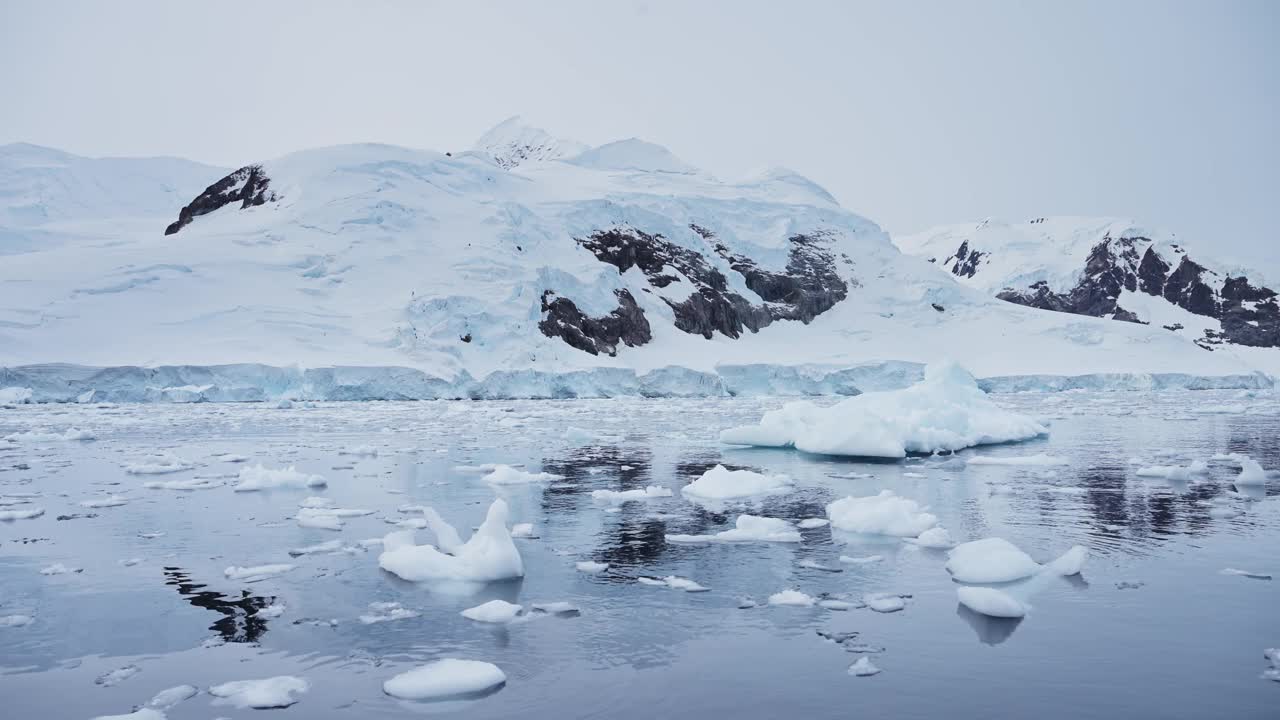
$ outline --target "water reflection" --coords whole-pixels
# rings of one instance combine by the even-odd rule
[[[1000,618],[992,617],[978,613],[958,603],[956,612],[975,632],[980,642],[992,646],[1000,644],[1008,640],[1025,618]]]
[[[180,595],[194,606],[215,612],[224,616],[208,627],[228,642],[247,643],[257,643],[268,628],[266,619],[259,616],[259,612],[275,602],[275,597],[265,597],[252,595],[245,589],[238,599],[214,591],[204,590],[207,585],[192,581],[186,571],[176,567],[164,567],[165,584],[176,588]]]

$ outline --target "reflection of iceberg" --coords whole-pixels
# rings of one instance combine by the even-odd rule
[[[432,511],[425,514],[441,545],[441,550],[431,545],[415,545],[413,530],[394,532],[384,538],[384,550],[379,559],[380,567],[408,581],[448,580],[470,582],[489,582],[523,577],[524,572],[522,559],[507,529],[508,506],[500,497],[494,500],[483,523],[467,542],[458,544],[459,536],[454,528]]]
[[[973,628],[980,642],[992,646],[1000,644],[1008,640],[1023,620],[1023,618],[999,618],[983,615],[958,604],[957,609],[957,615],[963,619]]]
[[[789,447],[818,454],[893,458],[905,457],[908,453],[952,451],[978,445],[1025,440],[1047,433],[1046,428],[1032,418],[999,408],[990,400],[967,371],[952,363],[929,365],[924,380],[903,390],[865,393],[825,408],[809,402],[795,402],[765,414],[757,425],[732,428],[720,433],[724,443],[768,447]]]

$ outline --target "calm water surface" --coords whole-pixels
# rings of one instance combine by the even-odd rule
[[[1050,420],[1053,434],[1043,440],[892,463],[854,462],[778,450],[732,449],[715,442],[720,428],[755,420],[779,399],[348,403],[281,409],[256,405],[52,406],[0,410],[0,433],[85,429],[96,441],[0,441],[0,495],[45,508],[40,518],[0,523],[0,615],[33,615],[30,626],[0,628],[0,701],[4,717],[56,720],[128,712],[164,688],[293,674],[311,681],[299,704],[271,716],[307,718],[409,717],[427,713],[473,718],[835,717],[1280,718],[1280,683],[1263,680],[1263,649],[1280,645],[1280,582],[1221,574],[1228,567],[1264,573],[1280,572],[1280,477],[1242,495],[1230,483],[1235,470],[1221,463],[1188,484],[1136,477],[1137,464],[1181,464],[1225,452],[1246,452],[1269,469],[1280,468],[1280,399],[1273,393],[1172,392],[999,395],[1000,403]],[[795,520],[824,516],[826,502],[887,489],[928,505],[958,541],[1003,536],[1043,562],[1078,542],[1093,551],[1083,576],[1041,583],[1023,621],[987,620],[959,608],[942,552],[895,541],[834,535],[829,528],[805,530],[800,544],[681,545],[664,542],[667,533],[707,533],[730,527],[740,510]],[[403,582],[377,568],[377,548],[290,558],[288,550],[338,538],[351,545],[392,532],[405,504],[430,504],[463,531],[479,523],[496,490],[456,466],[506,462],[565,476],[564,481],[497,489],[511,504],[513,522],[533,522],[539,538],[517,540],[528,573],[522,581],[464,590]],[[408,704],[383,695],[380,683],[397,673],[439,657],[479,658],[501,666],[509,683],[498,693],[466,703]],[[682,498],[679,489],[716,463],[793,476],[798,491],[747,508],[705,509]],[[240,464],[225,461],[222,452],[322,475],[330,482],[325,491],[231,492]],[[911,595],[899,613],[738,605],[788,588],[852,599],[877,591]],[[495,597],[525,604],[566,600],[582,608],[578,617],[544,617],[495,629],[463,619],[458,612]],[[299,501],[313,493],[374,514],[349,519],[341,532],[299,528],[293,518]],[[665,485],[675,496],[606,511],[590,492]],[[967,456],[1038,454],[1062,456],[1070,463],[1059,468],[965,466]],[[216,705],[203,693],[169,710],[169,718],[251,717],[258,711]],[[124,468],[157,452],[188,460],[193,469],[160,476],[130,475]],[[297,564],[281,576],[253,584],[226,580],[227,565]],[[389,600],[422,614],[376,625],[359,622],[371,603]],[[695,579],[711,592],[687,593],[637,584],[637,575],[674,575]],[[144,482],[210,476],[222,486],[187,492],[145,489]],[[882,674],[864,679],[846,673],[858,654],[869,649]],[[570,425],[619,438],[593,444],[565,440]],[[125,496],[126,505],[88,509],[79,503],[111,493]],[[139,672],[115,684],[95,682],[107,672],[132,666]],[[576,560],[609,562],[601,576],[576,572]],[[841,555],[884,555],[879,564],[841,565]],[[824,639],[817,631],[858,634],[844,646]],[[54,562],[83,572],[42,576]],[[287,606],[279,618],[258,614],[271,603]],[[371,445],[377,456],[342,453]],[[802,567],[806,559],[843,572]]]

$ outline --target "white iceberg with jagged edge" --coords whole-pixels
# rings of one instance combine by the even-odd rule
[[[385,536],[379,562],[381,568],[409,581],[443,581],[488,582],[518,578],[524,575],[523,561],[507,527],[508,507],[504,499],[498,498],[493,501],[482,524],[465,543],[455,545],[458,535],[455,529],[437,516],[431,521],[442,547],[415,544],[413,530],[395,532]],[[444,552],[446,545],[451,552]]]
[[[1047,428],[1033,418],[1002,409],[990,400],[967,371],[952,362],[930,364],[922,381],[902,390],[866,393],[827,407],[804,401],[786,404],[783,408],[765,413],[758,425],[731,428],[720,433],[722,443],[767,447],[787,447],[818,454],[869,457],[901,458],[910,453],[954,451],[973,446],[1027,440],[1047,433]]]

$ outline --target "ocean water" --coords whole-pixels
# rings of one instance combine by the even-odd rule
[[[1274,393],[1171,392],[996,395],[999,403],[1051,421],[1051,435],[1034,441],[896,462],[870,462],[719,445],[716,433],[787,401],[768,398],[319,404],[284,409],[261,405],[22,406],[0,410],[0,433],[89,431],[92,441],[24,437],[0,442],[0,495],[9,511],[41,506],[41,517],[0,523],[0,615],[30,615],[30,625],[0,628],[0,693],[5,717],[55,720],[127,713],[164,688],[293,674],[310,682],[298,703],[271,717],[372,718],[437,714],[473,718],[831,717],[1270,718],[1280,716],[1280,683],[1264,680],[1264,648],[1280,646],[1280,582],[1222,573],[1227,567],[1280,575],[1280,476],[1260,488],[1234,488],[1230,464],[1211,461],[1209,474],[1179,484],[1135,475],[1141,465],[1184,464],[1220,453],[1245,452],[1271,471],[1280,467],[1280,403]],[[1082,575],[1042,582],[1022,620],[992,620],[959,608],[943,550],[924,549],[896,539],[844,535],[826,527],[804,530],[802,543],[669,544],[666,534],[718,532],[744,511],[792,520],[824,516],[828,501],[884,489],[926,504],[957,541],[1003,536],[1043,563],[1078,543],[1092,551]],[[467,536],[497,494],[509,501],[512,522],[531,522],[538,538],[516,540],[527,568],[524,580],[466,588],[404,582],[378,568],[379,547],[360,544],[397,529],[402,505],[430,505]],[[442,656],[489,661],[507,673],[507,685],[482,699],[408,703],[382,693],[383,680]],[[678,490],[717,463],[792,476],[797,490],[747,506],[703,508]],[[496,597],[521,604],[567,601],[581,609],[575,617],[538,616],[498,627],[467,621],[458,612]],[[872,592],[909,595],[901,612],[763,606],[768,595],[786,589],[855,601]],[[327,489],[232,492],[241,468],[258,464],[323,475]],[[341,531],[301,528],[294,519],[300,501],[313,494],[373,513],[347,519]],[[505,463],[564,476],[559,481],[495,488],[464,466]],[[204,692],[168,710],[169,718],[248,717],[260,711],[218,705]],[[591,490],[669,487],[674,496],[625,505],[616,513],[592,500]],[[969,456],[1050,454],[1067,462],[1057,467],[967,465]],[[294,569],[258,583],[228,580],[224,568],[290,562]],[[359,620],[375,602],[398,602],[417,616],[369,625]],[[692,578],[710,591],[691,593],[639,584],[637,576]],[[157,462],[157,455],[190,463],[190,469],[159,475],[130,474],[127,466]],[[214,487],[189,491],[147,489],[143,483],[200,477]],[[291,557],[288,550],[338,539],[343,551]],[[854,678],[847,668],[866,654],[882,673]],[[80,505],[114,493],[128,501],[112,508]],[[584,559],[610,564],[594,576],[574,569]],[[591,441],[565,439],[572,426],[601,436]],[[874,555],[882,561],[853,566],[838,557]],[[40,574],[57,562],[78,573]],[[277,618],[260,612],[273,604],[286,606]]]

